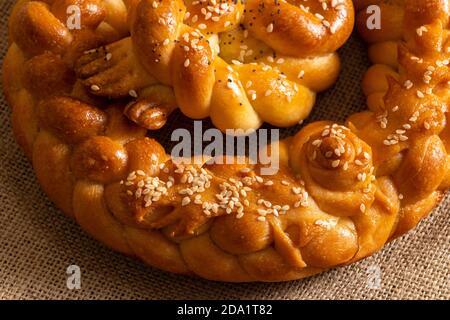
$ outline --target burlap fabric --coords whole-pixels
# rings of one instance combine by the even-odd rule
[[[3,97],[0,101],[0,161],[0,299],[7,299],[332,299],[450,299],[449,247],[450,239],[450,224],[446,221],[450,206],[450,197],[412,232],[388,245],[379,253],[358,263],[303,280],[284,283],[229,284],[212,282],[169,274],[148,267],[142,263],[115,253],[89,237],[72,221],[61,214],[49,201],[39,188],[30,165],[13,139],[10,123],[10,111]],[[355,35],[340,52],[343,58],[344,67],[338,85],[321,96],[309,121],[321,119],[343,120],[348,115],[364,107],[364,99],[360,91],[361,76],[368,65],[364,46]],[[175,127],[192,127],[192,122],[176,113],[157,137],[170,148],[170,134]],[[0,49],[3,58],[7,48],[7,19],[13,0],[1,0],[0,6],[1,22]],[[74,264],[81,268],[81,290],[69,290],[66,285],[67,267]],[[298,128],[283,131],[283,136],[295,132]],[[380,269],[381,282],[373,281]],[[204,126],[211,125],[205,121]]]

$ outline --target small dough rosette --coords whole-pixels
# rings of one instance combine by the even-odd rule
[[[323,211],[339,216],[353,216],[367,210],[371,205],[374,199],[375,186],[373,184],[374,179],[371,148],[354,134],[346,127],[327,122],[317,122],[302,129],[293,139],[290,151],[290,167],[304,180],[306,189]]]

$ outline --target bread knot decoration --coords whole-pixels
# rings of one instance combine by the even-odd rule
[[[116,98],[133,98],[125,113],[131,120],[148,129],[155,129],[160,127],[139,120],[139,115],[132,111],[134,104],[141,104],[139,99],[150,100],[145,91],[150,87],[163,84],[169,88],[165,99],[173,98],[183,114],[193,119],[211,118],[215,126],[224,131],[228,129],[257,129],[265,122],[281,127],[291,126],[306,118],[315,102],[316,92],[325,90],[335,82],[340,68],[339,59],[335,51],[344,44],[351,33],[354,19],[353,5],[350,0],[288,2],[283,0],[219,1],[143,0],[128,2],[128,25],[131,36],[102,48],[88,52],[77,61],[75,72],[92,94],[103,97]],[[163,104],[153,95],[150,99],[154,105]],[[175,109],[171,107],[164,109],[166,116]]]
[[[389,178],[377,182],[371,174],[370,148],[345,127],[334,124],[321,122],[307,126],[289,141],[282,142],[281,149],[291,148],[284,153],[287,157],[276,175],[264,176],[260,173],[263,166],[246,164],[239,165],[221,164],[185,165],[174,162],[155,141],[147,138],[134,140],[125,145],[131,165],[124,179],[109,184],[105,189],[106,206],[117,221],[129,228],[147,229],[164,234],[168,241],[179,247],[189,269],[207,278],[232,279],[237,282],[246,279],[289,279],[335,265],[348,263],[357,257],[373,250],[375,246],[369,241],[380,224],[389,221],[391,228],[398,210],[393,183]],[[349,162],[347,166],[328,165],[328,150],[315,158],[311,156],[312,148],[321,149],[315,140],[319,135],[324,141],[323,146],[335,139],[344,151],[340,155]],[[324,182],[324,169],[343,176],[347,183],[333,186]],[[215,262],[211,265],[205,266],[199,261],[208,256]],[[366,236],[358,236],[359,227],[371,229]],[[145,151],[151,152],[151,157],[143,158],[138,154]],[[389,231],[376,235],[385,240],[389,237]],[[378,215],[386,217],[382,220],[372,219]],[[360,181],[351,187],[350,180]],[[267,264],[260,264],[261,260],[271,262]],[[311,163],[304,167],[304,161]]]
[[[298,133],[291,148],[290,163],[295,172],[299,173],[309,186],[309,192],[313,197],[318,196],[318,204],[328,211],[340,216],[352,216],[365,211],[373,202],[375,187],[372,183],[375,179],[372,161],[372,152],[369,146],[361,140],[347,128],[336,124],[317,122]]]
[[[361,23],[367,11],[361,10],[358,15],[360,22],[358,26],[361,33],[370,43],[369,51],[371,60],[375,63],[367,72],[363,80],[363,89],[367,97],[369,111],[351,116],[348,121],[358,135],[374,149],[374,159],[377,175],[392,175],[397,184],[402,202],[401,217],[397,229],[397,236],[415,226],[440,199],[442,192],[450,187],[450,137],[449,132],[450,72],[449,9],[447,1],[434,0],[412,1],[375,2],[380,6],[385,30],[392,30],[392,33],[368,30],[366,24]]]
[[[126,6],[122,0],[111,0],[107,1],[97,0],[57,0],[39,1],[19,0],[15,6],[11,15],[9,23],[10,37],[24,52],[29,57],[49,53],[63,56],[68,64],[73,63],[83,51],[104,44],[115,41],[127,35],[128,30],[126,22],[127,18]]]

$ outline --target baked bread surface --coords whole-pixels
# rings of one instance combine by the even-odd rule
[[[96,52],[89,53],[76,62],[75,69],[84,84],[95,95],[111,97],[127,97],[131,89],[145,102],[129,106],[125,114],[132,120],[149,129],[155,129],[155,124],[145,120],[153,117],[148,105],[159,105],[161,101],[146,89],[157,84],[163,84],[173,88],[172,99],[185,115],[196,120],[210,117],[215,126],[221,129],[258,129],[264,121],[281,128],[291,126],[306,118],[315,102],[316,92],[324,90],[334,84],[341,65],[336,51],[349,38],[354,22],[354,12],[352,2],[347,0],[322,5],[316,1],[263,1],[259,0],[241,1],[232,0],[216,1],[147,0],[128,2],[128,24],[131,35]],[[174,109],[175,104],[162,103],[165,116]],[[105,61],[104,57],[109,54],[112,58]]]
[[[449,6],[446,0],[354,1],[360,33],[369,44],[369,54],[374,64],[364,77],[363,88],[367,98],[368,110],[351,116],[344,125],[326,121],[311,123],[270,151],[279,154],[281,168],[275,176],[261,175],[262,165],[245,164],[239,165],[183,165],[170,158],[158,142],[148,137],[148,130],[160,128],[165,122],[167,114],[178,105],[191,118],[211,116],[219,128],[257,128],[262,120],[281,126],[291,124],[274,119],[289,113],[289,106],[266,97],[260,101],[270,107],[243,103],[243,113],[226,114],[236,101],[217,79],[231,75],[241,80],[249,77],[248,64],[262,72],[255,82],[278,77],[282,71],[289,79],[289,72],[309,66],[336,65],[334,52],[348,37],[347,21],[353,20],[350,1],[247,1],[245,5],[238,1],[222,1],[235,8],[232,15],[221,15],[218,22],[201,14],[204,1],[149,1],[91,0],[33,1],[23,0],[17,2],[10,19],[10,47],[3,66],[4,90],[12,109],[13,130],[18,142],[31,160],[39,182],[52,201],[92,236],[115,250],[140,259],[152,266],[168,271],[222,281],[283,281],[303,278],[337,266],[347,265],[374,253],[386,243],[411,229],[434,208],[450,185],[450,129],[447,125],[450,77]],[[276,67],[277,61],[252,66],[250,53],[241,64],[232,62],[241,48],[219,44],[229,38],[244,39],[247,32],[251,35],[246,46],[271,50],[292,59]],[[319,91],[334,81],[330,74],[305,72],[299,92]],[[65,9],[73,3],[81,8],[81,30],[70,30],[64,25]],[[381,30],[366,29],[367,7],[372,4],[380,5],[383,21]],[[183,35],[187,30],[195,39],[203,29],[212,31],[196,41],[197,50],[184,50]],[[266,9],[276,4],[282,5],[282,14],[271,28]],[[300,4],[308,3],[311,11],[320,10],[335,12],[316,22]],[[231,28],[239,11],[241,28]],[[214,41],[222,49],[220,59],[215,51]],[[203,65],[205,57],[214,58],[214,63]],[[302,12],[283,7],[295,4]],[[334,23],[339,27],[332,34],[329,29]]]

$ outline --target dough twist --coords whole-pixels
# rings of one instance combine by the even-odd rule
[[[427,0],[425,1],[370,1],[380,6],[382,21],[382,30],[368,30],[365,20],[367,13],[363,9],[358,14],[358,28],[364,39],[370,43],[369,55],[374,64],[367,72],[363,80],[363,89],[366,95],[369,111],[351,116],[348,121],[358,135],[368,143],[375,151],[375,161],[380,174],[393,176],[402,198],[402,205],[396,235],[400,235],[414,227],[422,217],[429,213],[439,200],[442,194],[437,190],[446,190],[450,185],[450,159],[448,155],[450,144],[448,123],[449,119],[448,109],[450,100],[450,80],[449,63],[450,59],[449,16],[450,8],[447,0]],[[366,2],[362,1],[360,8],[364,9]],[[388,29],[392,32],[382,32]]]
[[[271,176],[261,176],[262,165],[180,165],[175,163],[158,142],[147,137],[147,130],[123,116],[124,101],[108,102],[90,93],[75,76],[74,69],[79,56],[86,50],[108,42],[128,26],[124,20],[101,12],[102,5],[107,5],[126,16],[129,12],[122,1],[70,1],[66,3],[82,3],[95,12],[84,12],[86,23],[80,31],[66,31],[57,16],[59,1],[19,1],[12,15],[10,27],[11,43],[4,65],[4,89],[13,111],[13,125],[16,138],[32,161],[38,180],[52,201],[91,235],[115,250],[141,259],[150,265],[167,271],[223,281],[282,281],[303,278],[333,267],[349,264],[380,250],[386,242],[406,232],[433,208],[449,185],[448,79],[449,40],[448,21],[449,8],[446,2],[410,0],[397,3],[406,21],[397,33],[398,56],[372,54],[373,58],[393,62],[389,70],[388,64],[371,67],[362,85],[368,96],[369,111],[350,116],[345,126],[329,122],[315,122],[301,129],[297,135],[281,142],[278,151],[281,165],[278,173]],[[174,103],[168,87],[159,84],[145,88],[147,101],[140,101],[140,106],[127,106],[144,124],[156,98],[164,102],[156,108],[159,112],[173,108]],[[146,75],[131,73],[124,83],[146,80]],[[124,50],[123,55],[127,70],[134,53]],[[392,35],[391,30],[385,29],[375,39]],[[280,37],[272,47],[287,40]],[[129,0],[127,8],[133,8],[134,2]]]
[[[308,116],[315,101],[315,92],[324,90],[335,82],[340,68],[339,58],[335,52],[348,38],[352,30],[354,18],[353,7],[351,0],[325,1],[319,2],[315,0],[293,2],[266,0],[237,1],[233,0],[219,1],[144,0],[132,2],[128,7],[131,36],[96,52],[90,52],[79,60],[76,68],[77,74],[95,95],[118,98],[131,95],[139,99],[145,92],[144,88],[162,83],[174,89],[172,95],[181,111],[187,116],[194,119],[211,118],[214,125],[222,130],[231,129],[258,129],[264,121],[280,127],[293,126]],[[139,115],[125,112],[129,118],[151,130],[151,124],[146,125],[138,121]],[[148,76],[144,82],[141,76],[133,77],[137,70],[146,70]],[[175,108],[167,108],[167,115]],[[159,101],[153,100],[154,105],[159,105]]]

